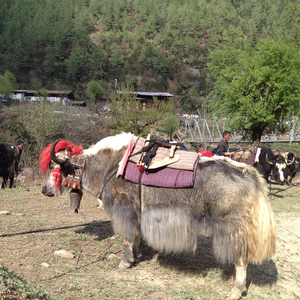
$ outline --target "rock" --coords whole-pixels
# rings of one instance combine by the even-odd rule
[[[107,259],[118,259],[118,257],[113,253],[109,255],[108,254]]]
[[[55,251],[54,254],[61,257],[66,258],[75,258],[75,255],[69,251],[63,250],[57,250],[59,251]]]
[[[6,215],[10,215],[11,213],[8,211],[0,211],[0,214]]]
[[[24,216],[26,214],[24,213],[15,213],[16,216]]]
[[[47,268],[49,267],[49,264],[48,264],[44,262],[45,263],[40,264],[43,266]]]

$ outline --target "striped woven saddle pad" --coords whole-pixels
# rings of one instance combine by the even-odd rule
[[[178,160],[168,165],[153,169],[149,169],[142,173],[141,173],[137,164],[141,154],[135,155],[134,154],[140,151],[145,145],[145,139],[140,138],[133,149],[132,154],[129,158],[125,171],[124,177],[125,179],[138,184],[141,176],[141,184],[151,186],[171,188],[184,188],[193,186],[199,159],[198,153],[181,150],[176,150],[174,155],[179,156]],[[153,161],[159,162],[170,156],[170,148],[159,147]]]

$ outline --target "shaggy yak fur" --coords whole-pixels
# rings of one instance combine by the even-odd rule
[[[255,168],[223,157],[215,159],[201,157],[198,167],[193,188],[172,189],[143,186],[129,182],[121,177],[116,178],[116,172],[131,139],[137,139],[133,135],[124,133],[119,135],[105,138],[82,153],[87,156],[82,181],[82,189],[102,199],[105,210],[111,218],[113,228],[115,232],[124,238],[125,252],[119,268],[129,268],[141,258],[140,245],[140,238],[144,239],[148,245],[159,251],[167,253],[171,252],[194,251],[197,245],[198,234],[203,231],[210,233],[212,237],[212,250],[217,260],[222,263],[235,263],[235,283],[230,295],[230,299],[239,299],[245,289],[246,277],[246,269],[249,262],[258,264],[271,258],[275,251],[276,227],[272,209],[267,197],[267,189],[265,181]],[[61,185],[57,192],[51,174],[43,189],[43,194],[49,196],[58,196],[68,189]],[[49,167],[53,171],[54,162],[51,162]],[[60,164],[63,159],[55,162]]]

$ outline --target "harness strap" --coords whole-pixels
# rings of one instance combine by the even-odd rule
[[[96,197],[100,199],[101,201],[102,194],[104,189],[106,185],[109,181],[117,172],[117,170],[115,171],[108,177],[104,183],[104,184],[101,190],[97,195],[96,193]],[[139,175],[138,192],[139,198],[140,210],[142,209],[141,205],[142,191],[141,192],[142,187],[141,180],[142,176],[142,172],[141,171]]]
[[[141,202],[142,194],[141,196],[142,192],[142,190],[141,192],[142,186],[141,181],[143,172],[139,172],[138,188],[139,201],[140,207],[140,212],[142,209],[142,205],[141,207],[142,203],[141,204],[142,200]]]
[[[102,189],[101,190],[96,196],[101,200],[102,194],[105,187],[109,180],[115,175],[116,175],[116,174],[118,170],[115,170],[106,180],[103,185]]]
[[[243,149],[242,152],[239,157],[238,157],[236,161],[237,161],[240,162],[238,161],[242,158],[243,154],[245,154],[245,149]],[[243,159],[245,160],[245,155],[244,155]]]

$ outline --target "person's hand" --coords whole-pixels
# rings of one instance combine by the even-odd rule
[[[234,152],[228,152],[224,154],[226,155],[224,156],[229,156],[231,159],[232,155],[234,155]]]

